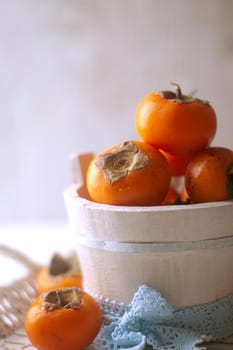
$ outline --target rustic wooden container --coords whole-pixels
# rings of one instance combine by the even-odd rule
[[[85,287],[92,292],[109,299],[128,303],[140,284],[147,284],[161,293],[171,303],[177,306],[189,306],[208,303],[233,293],[233,201],[200,204],[167,206],[137,207],[113,206],[95,203],[89,200],[85,186],[85,172],[92,155],[73,156],[72,163],[74,167],[74,184],[64,192],[64,197],[71,228],[77,235],[77,247],[84,278]]]

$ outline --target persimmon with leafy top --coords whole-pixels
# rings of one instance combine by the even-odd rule
[[[168,164],[165,158],[160,152],[144,142],[130,140],[114,146],[98,155],[91,162],[88,169],[86,182],[88,191],[91,199],[96,202],[101,203],[115,205],[142,206],[148,206],[161,204],[166,195],[170,182],[170,172]]]
[[[53,289],[69,287],[77,287],[82,288],[82,275],[80,266],[79,261],[76,255],[72,255],[65,258],[61,254],[55,253],[52,257],[48,266],[44,266],[40,268],[36,276],[36,289],[39,294],[43,292],[48,291]]]
[[[210,147],[205,150],[198,153],[188,165],[185,176],[185,187],[188,195],[192,203],[212,202],[233,199],[233,151],[227,148],[221,147]]]
[[[101,327],[102,321],[102,317],[99,305],[89,294],[77,288],[66,288],[62,289],[58,289],[43,293],[36,298],[27,311],[25,318],[25,327],[26,333],[33,346],[40,350],[84,350],[87,346],[91,344],[97,335]]]
[[[215,136],[217,125],[217,120],[215,112],[209,102],[187,95],[183,95],[178,84],[172,83],[175,86],[176,92],[169,91],[153,92],[144,97],[136,109],[136,129],[140,137],[146,142],[171,154],[179,155],[192,154],[208,147]]]

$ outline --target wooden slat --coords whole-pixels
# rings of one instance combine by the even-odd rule
[[[22,349],[22,346],[29,345],[29,342],[27,338],[26,339],[25,331],[22,329],[16,332],[6,339],[6,343],[10,350],[17,350]],[[224,341],[206,344],[206,346],[207,350],[233,350],[233,337]],[[100,350],[102,349],[97,349],[93,346],[89,346],[86,350]],[[35,348],[31,346],[26,349],[30,350],[35,350]],[[146,347],[145,350],[150,350],[153,348],[149,347]],[[0,345],[0,350],[1,348],[1,343]]]
[[[207,350],[232,350],[233,348],[233,343],[228,343],[230,344],[224,343],[212,343],[214,344],[210,344],[207,346]]]
[[[207,350],[228,350],[233,349],[233,337],[231,337],[226,340],[217,342],[211,343],[207,345]]]
[[[213,343],[205,344],[207,350],[233,350],[233,337],[221,342],[217,342]],[[150,350],[153,348],[149,347],[146,347],[145,350]]]

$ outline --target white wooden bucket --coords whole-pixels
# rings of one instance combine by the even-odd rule
[[[73,157],[74,172],[75,176],[74,184],[64,191],[64,197],[71,228],[77,235],[77,247],[84,278],[84,286],[93,293],[109,299],[129,303],[140,284],[147,284],[161,293],[171,303],[177,306],[188,306],[208,303],[233,293],[233,201],[200,204],[144,207],[111,206],[95,203],[89,200],[85,187],[85,172],[92,155],[88,154]],[[77,194],[77,188],[81,189]]]

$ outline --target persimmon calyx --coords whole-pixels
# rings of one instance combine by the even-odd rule
[[[42,301],[44,309],[47,311],[49,311],[61,309],[78,309],[81,307],[82,303],[82,293],[81,289],[77,288],[64,288],[62,289],[57,289],[46,292],[41,294]]]
[[[65,258],[61,255],[59,253],[55,253],[52,257],[49,266],[49,275],[52,277],[56,277],[62,275],[81,274],[81,270],[79,262],[76,255],[70,255],[69,257]]]
[[[180,87],[177,83],[171,82],[171,86],[172,84],[174,86],[176,91],[175,92],[167,90],[162,91],[158,92],[158,95],[170,101],[177,102],[175,103],[181,104],[185,104],[192,103],[196,102],[205,104],[209,104],[209,102],[205,100],[203,100],[196,98],[191,95],[183,95],[183,94]]]
[[[233,163],[229,168],[227,174],[227,180],[226,184],[227,196],[228,199],[233,199]]]
[[[52,276],[56,276],[67,273],[71,268],[71,267],[68,261],[59,254],[57,253],[55,253],[52,257],[52,258],[49,265],[49,274]]]
[[[112,185],[116,181],[126,176],[130,173],[145,167],[149,165],[150,161],[147,155],[141,151],[133,141],[125,141],[115,152],[97,156],[95,161],[95,165],[104,172],[104,175],[109,184]]]

